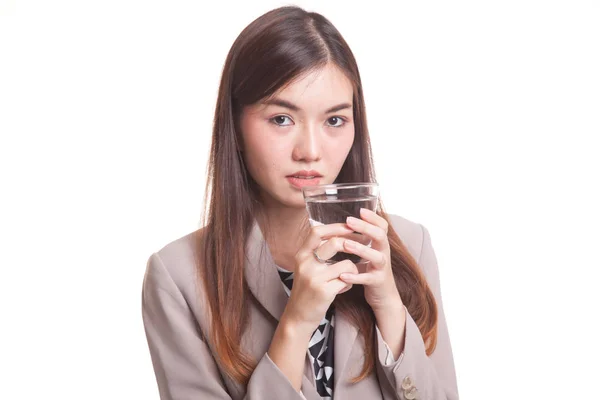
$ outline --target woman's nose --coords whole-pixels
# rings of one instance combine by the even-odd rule
[[[306,125],[300,130],[292,155],[295,161],[318,161],[321,157],[321,148],[319,139],[320,131],[318,127]]]

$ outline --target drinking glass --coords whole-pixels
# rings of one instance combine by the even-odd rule
[[[311,226],[336,223],[346,223],[346,217],[351,216],[360,219],[360,208],[366,208],[372,211],[376,211],[378,202],[379,188],[378,183],[344,183],[340,184],[328,184],[308,186],[303,187],[302,190]],[[369,262],[356,255],[344,252],[339,252],[325,262],[331,264],[348,259],[356,264]],[[371,247],[371,238],[358,232],[342,236]]]

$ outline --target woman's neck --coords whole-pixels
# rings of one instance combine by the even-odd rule
[[[261,216],[258,220],[260,227],[275,263],[281,267],[290,271],[295,271],[295,261],[294,257],[308,234],[310,226],[308,220],[308,215],[305,208],[273,207],[262,210]]]

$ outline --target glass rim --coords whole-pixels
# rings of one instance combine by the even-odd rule
[[[327,189],[348,189],[364,187],[379,187],[378,183],[374,182],[358,182],[356,183],[337,183],[318,185],[314,185],[306,186],[302,187],[302,191],[305,192],[312,190],[322,189],[326,190]]]

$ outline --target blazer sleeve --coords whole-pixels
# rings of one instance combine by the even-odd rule
[[[438,314],[437,337],[437,344],[433,354],[427,356],[423,339],[416,323],[406,308],[405,342],[403,351],[397,360],[393,360],[389,348],[383,339],[380,330],[376,327],[376,336],[378,356],[378,369],[394,389],[399,399],[458,400],[458,391],[453,357],[446,320],[443,309],[440,286],[438,265],[428,230],[421,224],[423,236],[421,252],[418,263],[424,272],[437,303]]]
[[[225,386],[216,362],[202,335],[192,312],[182,294],[165,267],[158,253],[153,253],[148,260],[142,288],[142,314],[144,327],[161,400],[175,400],[208,399],[221,400],[232,399]],[[243,400],[277,400],[281,399],[304,400],[304,396],[295,390],[289,381],[265,352],[251,376]]]

